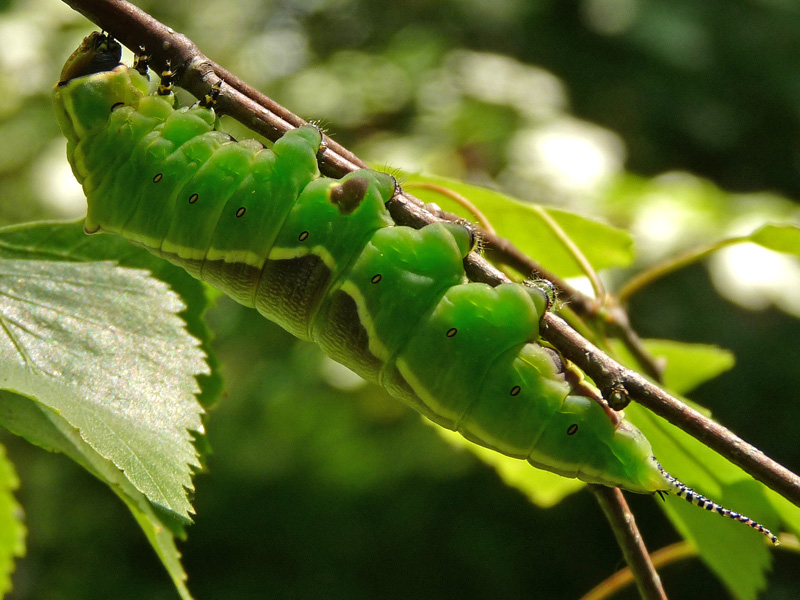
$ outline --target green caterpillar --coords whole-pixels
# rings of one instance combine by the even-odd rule
[[[145,68],[120,65],[121,46],[106,35],[90,35],[67,62],[54,92],[55,111],[68,143],[68,159],[89,200],[85,231],[117,233],[182,267],[305,340],[317,342],[329,356],[386,389],[441,426],[458,431],[469,440],[563,476],[642,493],[673,492],[695,504],[750,525],[777,543],[777,537],[757,522],[707,500],[666,473],[654,458],[649,441],[627,420],[607,414],[596,391],[552,350],[538,343],[540,319],[553,301],[548,283],[488,285],[467,281],[462,262],[473,246],[473,234],[467,226],[437,223],[418,230],[395,225],[384,205],[397,191],[393,177],[370,170],[355,171],[339,181],[319,176],[316,157],[322,141],[320,132],[310,125],[290,131],[269,150],[253,140],[236,141],[216,129],[214,110],[200,105],[175,109],[169,81],[152,95]]]

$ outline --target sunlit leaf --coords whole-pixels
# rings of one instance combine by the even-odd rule
[[[157,504],[185,519],[191,510],[185,491],[192,489],[191,472],[200,465],[190,431],[202,431],[201,409],[193,395],[199,391],[194,375],[209,373],[196,339],[187,334],[177,313],[184,309],[182,301],[162,283],[141,270],[122,269],[109,262],[55,262],[51,260],[27,260],[23,258],[86,258],[97,252],[77,225],[49,225],[0,231],[0,236],[0,309],[0,355],[3,359],[0,387],[22,393],[59,412],[97,452],[121,468],[137,488]],[[145,252],[125,245],[123,254]]]
[[[464,196],[480,210],[503,237],[511,241],[520,251],[534,259],[546,268],[564,277],[580,276],[584,274],[579,265],[550,227],[542,218],[534,205],[517,200],[497,191],[438,176],[391,172],[407,183],[417,182],[432,183],[452,190]],[[584,255],[595,270],[632,264],[634,256],[632,238],[628,233],[592,219],[559,209],[547,208],[545,210]],[[437,204],[446,211],[454,213],[474,222],[475,218],[460,205],[446,196],[428,190],[415,188],[410,191],[425,202]]]
[[[180,554],[175,544],[175,534],[182,534],[181,523],[163,513],[158,513],[143,494],[137,490],[119,469],[92,449],[69,423],[57,413],[28,398],[0,390],[0,424],[8,430],[49,451],[63,453],[107,484],[127,505],[167,570],[182,600],[192,600],[185,583],[186,576],[180,563]]]
[[[785,224],[768,224],[759,228],[748,237],[751,241],[769,249],[779,252],[800,256],[800,229],[797,225]]]
[[[99,454],[113,461],[139,489],[154,502],[186,518],[191,509],[184,489],[192,489],[191,470],[199,465],[189,430],[202,431],[201,408],[193,396],[199,390],[194,375],[208,372],[196,340],[184,332],[182,321],[175,315],[184,308],[178,297],[146,272],[121,268],[109,262],[77,263],[11,259],[0,262],[0,386],[31,397],[61,414]]]
[[[82,221],[68,223],[44,222],[27,224],[0,229],[0,258],[36,259],[58,261],[92,261],[111,260],[123,266],[149,270],[158,279],[168,284],[171,289],[178,294],[187,308],[181,312],[181,318],[185,321],[188,332],[194,337],[202,341],[202,348],[212,369],[212,374],[198,377],[202,385],[202,393],[198,398],[203,406],[209,406],[218,398],[222,385],[221,378],[217,372],[217,363],[210,346],[211,335],[202,316],[210,305],[210,300],[216,293],[181,269],[118,236],[108,235],[85,235]]]
[[[740,469],[694,438],[637,405],[632,404],[625,411],[652,443],[656,456],[667,471],[709,499],[737,512],[743,513],[774,530],[778,521],[778,515],[767,498],[763,487]],[[738,522],[701,510],[682,499],[669,495],[664,506],[666,512],[681,534],[695,544],[703,561],[715,572],[737,599],[746,600],[753,599],[766,586],[766,573],[770,567],[772,554],[765,537]]]
[[[672,392],[678,394],[685,394],[705,382],[710,380],[731,369],[735,363],[735,357],[730,351],[713,345],[679,342],[670,340],[648,339],[642,341],[648,353],[664,368],[662,373],[664,386]],[[612,340],[610,344],[618,360],[634,369],[640,369],[633,356],[619,340]]]
[[[644,341],[645,346],[653,357],[664,362],[663,380],[665,387],[678,394],[683,394],[687,393],[703,383],[710,380],[731,369],[735,364],[735,357],[731,352],[717,346],[702,344],[693,344],[667,340],[648,339]]]

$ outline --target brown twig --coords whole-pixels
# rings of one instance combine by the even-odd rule
[[[135,49],[144,45],[154,64],[184,65],[179,72],[181,85],[200,98],[222,77],[227,85],[219,100],[220,108],[247,126],[272,139],[277,139],[288,130],[305,121],[251,88],[205,57],[189,39],[160,23],[136,7],[122,0],[63,0],[69,5],[112,34],[124,44]],[[664,392],[639,375],[621,366],[573,331],[561,318],[549,313],[543,319],[541,335],[581,368],[610,396],[611,390],[620,390],[715,450],[800,507],[800,478],[730,432]],[[395,196],[388,208],[398,224],[420,227],[443,219],[425,210],[421,201],[405,194]],[[364,163],[333,141],[326,138],[327,146],[322,157],[322,171],[331,175],[340,175],[362,167]],[[509,281],[502,273],[481,257],[472,253],[467,260],[467,272],[473,280],[496,284]],[[522,269],[531,262],[503,240],[498,240],[493,250],[502,249],[506,264],[514,263]],[[574,310],[583,302],[588,314],[598,309],[578,293],[569,302]],[[558,283],[560,279],[542,270],[541,275]]]
[[[660,579],[654,567],[637,526],[633,515],[621,491],[617,488],[610,488],[590,483],[589,488],[595,496],[610,524],[618,544],[622,550],[624,558],[635,578],[641,597],[645,600],[668,600]]]

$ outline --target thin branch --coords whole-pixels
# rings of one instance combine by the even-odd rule
[[[251,88],[205,57],[189,39],[160,23],[136,7],[121,0],[63,0],[117,38],[121,42],[134,50],[144,44],[153,64],[164,64],[168,58],[173,65],[182,65],[180,85],[200,98],[222,77],[226,84],[218,102],[222,110],[247,126],[273,140],[304,121]],[[800,478],[721,426],[686,406],[639,375],[621,366],[573,331],[565,322],[549,312],[543,319],[542,335],[597,383],[606,396],[620,389],[627,395],[695,437],[795,504],[800,507]],[[418,228],[443,219],[427,211],[421,201],[406,194],[399,194],[389,204],[389,210],[396,222]],[[362,167],[364,163],[332,140],[326,139],[326,148],[322,155],[321,168],[327,175],[340,175]],[[466,260],[467,272],[471,279],[496,285],[510,280],[483,258],[473,253]],[[506,241],[499,238],[491,251],[503,251],[504,263],[524,269],[531,261]],[[573,310],[597,311],[597,306],[576,292],[569,302]],[[558,277],[541,270],[542,276],[569,290]]]
[[[595,496],[610,524],[617,541],[623,553],[624,558],[635,578],[638,589],[643,600],[667,600],[666,594],[643,541],[634,518],[622,493],[618,488],[610,488],[600,485],[592,484],[588,486]]]

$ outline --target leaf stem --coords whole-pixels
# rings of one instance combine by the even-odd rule
[[[570,254],[590,281],[596,298],[602,305],[605,301],[606,297],[606,292],[596,272],[588,260],[583,253],[568,235],[564,231],[562,227],[557,223],[543,207],[536,205],[531,205],[533,209]]]
[[[600,583],[578,600],[606,600],[622,590],[634,581],[634,575],[629,566],[621,569]],[[694,545],[687,541],[683,540],[656,550],[649,555],[654,567],[658,569],[688,558],[697,557],[699,553]],[[776,547],[779,551],[790,551],[796,554],[800,551],[800,543],[795,535],[782,532],[779,536],[781,545]]]
[[[461,206],[472,215],[486,233],[495,236],[496,232],[487,217],[482,213],[478,207],[462,195],[455,191],[440,185],[428,182],[407,182],[403,184],[403,188],[407,190],[416,188],[430,191],[449,198]]]
[[[626,587],[634,581],[634,575],[630,567],[625,567],[607,578],[579,599],[581,600],[606,600]],[[685,540],[669,545],[654,552],[649,556],[655,569],[698,555],[697,549],[691,544]]]
[[[719,241],[703,246],[691,249],[675,257],[642,271],[631,279],[618,291],[617,296],[620,303],[624,305],[632,295],[659,278],[699,261],[725,247],[749,241],[749,237],[736,237]]]

